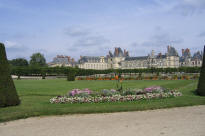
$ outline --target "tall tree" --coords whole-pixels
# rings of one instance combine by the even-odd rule
[[[35,53],[29,58],[31,58],[30,63],[31,66],[46,66],[46,60],[43,54],[39,53]]]
[[[26,59],[22,58],[16,58],[18,59],[14,59],[10,61],[10,64],[13,66],[28,66],[28,61]]]
[[[18,97],[14,83],[12,78],[10,74],[10,70],[8,61],[6,55],[5,47],[3,43],[0,43],[0,107],[12,106],[17,105],[20,103],[19,97]]]
[[[205,96],[205,47],[204,45],[203,59],[203,61],[200,74],[199,80],[198,84],[197,93],[202,96]]]

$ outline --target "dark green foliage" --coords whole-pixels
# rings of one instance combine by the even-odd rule
[[[0,43],[0,107],[3,107],[17,105],[21,102],[20,101],[17,94],[16,89],[10,74],[10,70],[8,61],[6,55],[4,44]]]
[[[76,71],[74,70],[68,70],[67,75],[67,81],[75,81]]]
[[[13,66],[28,66],[28,61],[26,59],[22,58],[16,58],[18,59],[14,59],[8,62]]]
[[[45,79],[46,77],[46,70],[47,69],[43,68],[41,70],[42,79]]]
[[[136,95],[137,93],[137,91],[130,89],[128,89],[124,91],[122,95]]]
[[[205,47],[204,45],[203,59],[203,63],[201,69],[200,76],[198,84],[197,93],[202,96],[205,96]]]
[[[75,68],[67,67],[45,67],[33,66],[29,66],[27,67],[12,67],[11,71],[13,75],[24,76],[42,76],[42,77],[46,75],[47,76],[66,76],[68,75],[67,71],[74,70],[75,70],[75,76],[87,76],[97,74],[107,74],[114,73],[117,71],[112,69],[102,70],[84,69]],[[156,68],[154,73],[156,73],[158,77],[161,73],[167,73],[172,72],[172,73],[176,72],[193,73],[199,73],[200,71],[200,67],[182,67],[178,68]],[[139,75],[139,79],[142,79],[142,73],[151,73],[151,70],[149,69],[120,69],[116,72],[120,73],[119,77],[120,79],[121,74],[124,73],[136,73],[136,75]],[[70,73],[69,74],[70,76]]]
[[[39,53],[35,53],[29,58],[31,58],[30,63],[31,66],[46,66],[46,60],[43,54]]]

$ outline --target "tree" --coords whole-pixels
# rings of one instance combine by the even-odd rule
[[[8,61],[6,55],[5,47],[4,44],[0,43],[0,75],[1,73],[0,78],[0,107],[12,106],[17,105],[20,103],[19,97],[18,97],[14,83],[12,78],[10,74],[10,70]]]
[[[199,80],[198,84],[197,93],[198,94],[202,96],[205,96],[205,47],[204,45],[203,59],[203,61],[200,74]]]
[[[16,58],[18,59],[14,59],[10,61],[10,64],[13,66],[28,66],[28,61],[26,59],[22,58]]]
[[[41,68],[41,73],[42,79],[46,79],[46,69],[45,68]]]
[[[65,70],[65,74],[67,74],[67,81],[75,81],[75,77],[77,72],[77,70],[72,68],[67,69]]]
[[[31,66],[46,66],[46,60],[43,54],[39,53],[35,53],[29,58],[31,58],[30,63]]]

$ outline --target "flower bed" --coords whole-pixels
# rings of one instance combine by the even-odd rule
[[[122,78],[116,77],[118,78],[114,77],[94,77],[88,76],[80,77],[76,77],[76,80],[119,80],[117,79],[124,80],[194,80],[199,78],[199,76],[197,75],[179,75],[163,76],[154,75],[152,76],[142,76],[126,77],[120,77]]]
[[[154,86],[143,89],[127,89],[121,92],[119,92],[113,89],[109,90],[105,89],[98,92],[92,91],[88,89],[81,90],[79,89],[74,89],[70,91],[69,92],[67,95],[63,96],[58,96],[50,99],[50,103],[95,103],[114,102],[118,102],[135,101],[145,99],[149,99],[164,98],[181,96],[183,94],[175,90],[171,90],[163,88],[159,86]]]

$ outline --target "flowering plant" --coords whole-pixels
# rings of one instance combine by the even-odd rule
[[[73,96],[71,97],[78,96],[86,96],[91,94],[93,92],[87,88],[83,90],[78,89],[74,89],[70,91],[69,92],[69,96]]]
[[[115,94],[116,94],[120,93],[115,90],[116,89],[107,90],[109,89],[104,89],[100,91],[101,96],[111,96]]]
[[[152,87],[145,88],[144,91],[148,93],[159,92],[165,92],[167,90],[159,86],[150,86]]]
[[[91,97],[93,96],[87,97],[69,97],[63,96],[59,97],[55,97],[51,99],[50,98],[50,103],[96,103],[113,102],[122,102],[131,101],[135,101],[143,99],[151,99],[162,98],[175,97],[183,95],[179,92],[169,91],[171,92],[163,93],[150,93],[138,95],[131,95],[123,96],[119,94],[117,95],[101,97],[102,96]]]
[[[109,90],[108,89],[104,89],[98,92],[94,92],[88,89],[84,89],[82,90],[78,89],[74,89],[69,92],[67,96],[58,96],[50,99],[50,102],[53,103],[93,103],[112,102],[119,102],[130,101],[134,101],[142,99],[147,99],[164,98],[181,96],[183,94],[175,90],[171,90],[163,88],[159,86],[152,86],[147,88],[141,89],[129,89],[125,90],[122,92],[117,91],[113,89]]]

